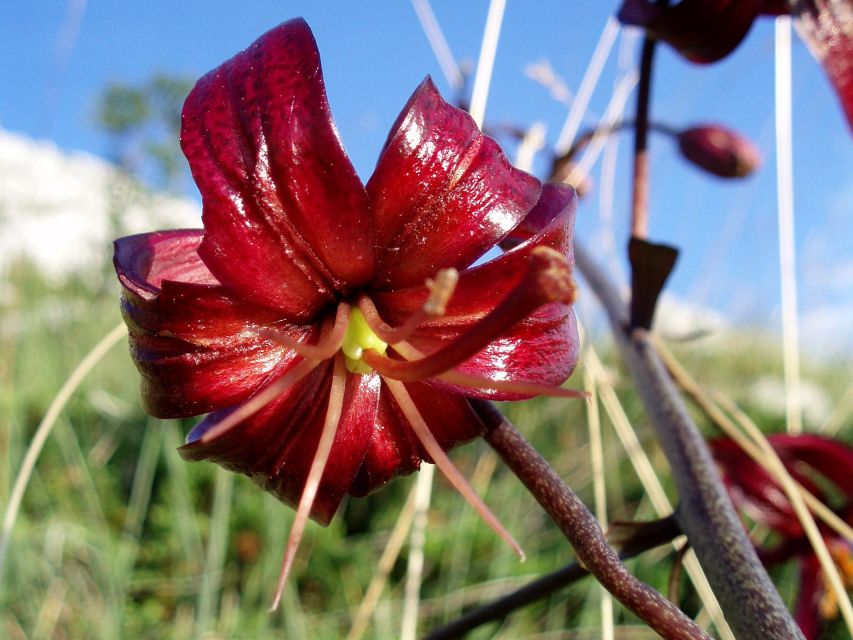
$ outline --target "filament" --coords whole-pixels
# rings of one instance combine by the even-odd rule
[[[204,433],[200,440],[201,444],[207,444],[244,420],[252,416],[281,394],[294,385],[315,369],[322,359],[306,357],[280,378],[257,394],[245,402]],[[318,343],[312,346],[317,348],[319,353],[325,353],[331,350],[330,356],[335,354],[341,347],[347,324],[346,319],[349,312],[349,306],[341,304],[339,308],[333,326],[329,319],[324,323]],[[273,339],[282,339],[282,334],[274,331]]]
[[[324,423],[320,438],[300,499],[288,539],[276,591],[270,611],[275,611],[279,605],[287,579],[297,552],[328,461],[342,413],[347,376],[343,356],[338,354],[335,358],[328,404]]]
[[[340,348],[348,326],[350,306],[342,302],[338,306],[333,327],[327,337],[316,344],[307,344],[294,339],[279,330],[273,329],[264,329],[258,332],[261,336],[271,339],[294,351],[305,358],[316,360],[325,360],[332,357]]]
[[[500,522],[471,487],[449,458],[432,434],[403,383],[383,376],[384,381],[413,430],[428,454],[449,481],[482,518],[513,550],[521,559],[525,559],[524,552],[518,543]]]

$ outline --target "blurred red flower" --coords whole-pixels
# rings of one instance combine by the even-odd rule
[[[772,548],[759,547],[759,557],[769,566],[795,559],[799,562],[800,582],[795,617],[805,636],[810,640],[818,637],[823,619],[836,616],[835,601],[823,578],[819,562],[794,511],[781,487],[764,468],[755,462],[731,439],[717,439],[710,443],[713,454],[720,465],[729,493],[736,507],[753,520],[778,534],[779,540]],[[811,434],[794,435],[776,434],[767,438],[791,476],[823,502],[835,506],[836,513],[847,523],[853,525],[853,449],[838,441]],[[853,587],[853,545],[836,532],[821,524],[821,533],[849,589]]]
[[[791,12],[785,0],[682,0],[671,6],[662,6],[652,0],[624,0],[618,14],[619,20],[624,24],[645,28],[650,37],[667,42],[680,54],[692,62],[702,64],[716,62],[731,53],[745,37],[757,17],[762,14],[776,15]]]

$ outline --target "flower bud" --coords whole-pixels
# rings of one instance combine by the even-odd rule
[[[736,178],[748,176],[759,167],[762,161],[760,153],[753,143],[739,133],[719,125],[705,125],[689,128],[679,133],[677,139],[681,153],[689,161],[703,170],[723,178]]]

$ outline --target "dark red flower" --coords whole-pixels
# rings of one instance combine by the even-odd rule
[[[363,496],[398,476],[417,470],[422,460],[441,462],[443,451],[477,436],[483,426],[465,398],[518,399],[539,393],[572,394],[555,388],[571,374],[578,356],[578,336],[573,311],[571,233],[576,201],[572,188],[548,185],[512,167],[496,142],[480,133],[471,116],[443,101],[429,77],[417,88],[393,126],[369,182],[364,187],[344,151],[329,111],[316,44],[305,21],[294,20],[269,31],[244,51],[200,79],[184,104],[181,143],[202,196],[204,230],[165,231],[118,239],[114,261],[123,289],[122,309],[130,331],[131,354],[142,376],[142,399],[149,413],[166,418],[209,414],[190,433],[180,453],[188,460],[211,460],[250,477],[279,498],[327,524],[346,495]],[[525,242],[487,263],[471,266],[529,216],[538,228]]]
[[[714,175],[724,178],[736,178],[748,176],[761,165],[761,155],[755,145],[741,134],[721,125],[700,125],[683,130],[676,136],[681,154],[694,165]]]
[[[745,37],[757,17],[762,14],[776,15],[790,12],[786,0],[682,0],[671,6],[661,6],[652,0],[624,0],[618,14],[619,20],[624,24],[641,27],[652,37],[666,42],[687,59],[695,63],[710,63],[718,61],[733,51]]]
[[[826,72],[834,86],[846,115],[848,123],[853,129],[853,25],[853,2],[849,0],[798,0],[795,4],[798,31],[801,35],[815,56],[824,66]]]
[[[731,439],[718,439],[710,442],[712,451],[721,468],[730,495],[736,507],[757,523],[764,525],[778,534],[779,540],[772,548],[759,548],[759,555],[767,566],[797,559],[800,571],[800,585],[795,614],[796,619],[806,637],[810,640],[818,636],[822,620],[835,614],[833,596],[823,578],[819,562],[792,507],[783,490],[766,469],[755,462]],[[795,435],[778,434],[769,436],[769,441],[791,476],[823,502],[836,505],[835,511],[841,519],[853,526],[853,449],[838,441],[811,434]],[[821,523],[820,531],[848,587],[853,589],[853,545],[838,533]]]

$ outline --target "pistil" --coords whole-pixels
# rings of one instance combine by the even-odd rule
[[[422,358],[406,361],[395,360],[367,350],[362,357],[365,362],[384,376],[406,382],[435,377],[450,370],[477,353],[540,307],[552,302],[573,303],[576,297],[576,289],[568,263],[562,254],[547,247],[537,247],[531,252],[528,271],[523,279],[494,309],[446,346]]]

